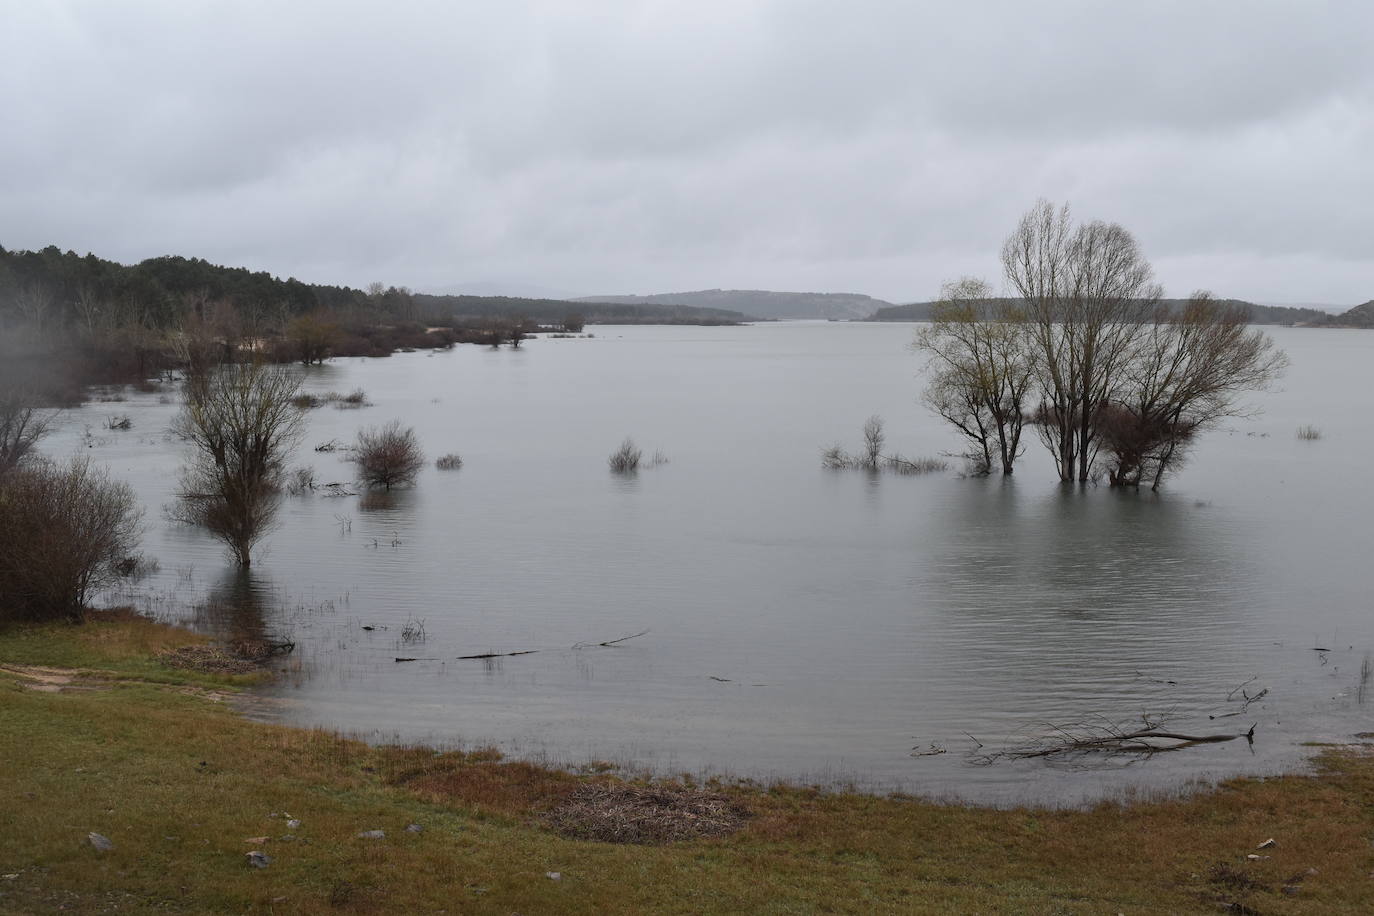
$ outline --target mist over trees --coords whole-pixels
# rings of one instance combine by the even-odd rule
[[[730,324],[746,319],[743,314],[714,309],[606,304],[498,297],[421,295],[405,287],[371,283],[366,290],[277,278],[265,272],[215,265],[201,259],[167,256],[127,265],[50,246],[38,251],[0,249],[0,385],[7,370],[26,380],[28,390],[45,404],[78,404],[85,385],[136,382],[171,371],[202,372],[207,366],[247,357],[314,364],[334,356],[387,356],[398,350],[447,347],[457,343],[512,343],[542,326],[561,328],[571,309],[580,313],[577,323],[601,321]]]
[[[930,380],[923,399],[970,443],[965,454],[976,472],[987,473],[998,459],[1004,473],[1012,473],[1024,425],[1029,423],[1052,456],[1061,481],[1082,483],[1104,473],[1112,486],[1160,486],[1167,473],[1178,466],[1196,435],[1223,418],[1241,415],[1243,393],[1266,387],[1282,373],[1288,362],[1262,331],[1248,328],[1246,310],[1198,293],[1179,309],[1163,302],[1151,268],[1131,234],[1120,225],[1096,221],[1075,225],[1067,206],[1056,208],[1043,199],[1024,215],[1001,249],[1004,279],[1016,297],[995,299],[986,283],[969,278],[947,287],[932,311],[932,324],[918,334],[915,347],[929,356]]]

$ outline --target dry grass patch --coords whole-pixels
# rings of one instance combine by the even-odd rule
[[[245,674],[257,671],[260,665],[257,661],[231,654],[220,648],[208,645],[192,645],[166,649],[158,653],[158,657],[163,664],[176,669],[218,674]]]
[[[727,835],[741,828],[750,814],[743,805],[725,795],[704,789],[662,785],[640,786],[604,783],[584,785],[574,790],[566,801],[545,815],[544,822],[565,836],[611,843],[654,845],[692,839]]]
[[[492,749],[438,754],[426,748],[386,748],[381,755],[380,765],[384,768],[384,778],[392,785],[401,786],[427,801],[443,804],[461,804],[494,813],[520,817],[549,809],[563,802],[577,786],[577,778],[570,774],[521,761],[503,761],[499,752]]]

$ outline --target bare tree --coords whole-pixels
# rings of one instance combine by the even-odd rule
[[[15,468],[33,451],[38,442],[50,429],[52,415],[33,406],[33,398],[21,388],[0,382],[0,477]]]
[[[1184,450],[1195,435],[1223,418],[1241,416],[1247,412],[1238,397],[1244,392],[1267,387],[1286,369],[1287,358],[1261,330],[1248,328],[1246,312],[1240,307],[1220,305],[1207,292],[1198,292],[1178,313],[1159,307],[1122,372],[1120,391],[1100,418],[1104,448],[1110,456],[1109,479],[1113,486],[1138,486],[1147,481],[1157,490],[1167,471],[1180,461]]]
[[[256,363],[229,364],[188,382],[185,407],[173,422],[172,431],[190,445],[191,459],[183,471],[174,518],[204,527],[226,544],[235,561],[242,567],[250,567],[252,548],[272,524],[280,499],[280,481],[288,456],[304,432],[304,413],[294,402],[301,385],[299,378],[283,369]]]
[[[1053,456],[1062,481],[1088,481],[1100,445],[1098,415],[1110,399],[1162,293],[1134,238],[1122,226],[1096,221],[1074,227],[1067,206],[1057,209],[1042,199],[1026,214],[1003,246],[1002,261],[1007,282],[1019,294],[1042,395],[1035,417],[1040,434]]]
[[[885,443],[885,436],[882,417],[873,414],[866,421],[863,428],[864,443],[862,457],[862,464],[870,470],[877,470],[882,460],[882,450]]]
[[[966,455],[978,473],[988,473],[998,460],[1005,475],[1013,473],[1015,460],[1023,452],[1021,441],[1027,397],[1034,380],[1023,311],[1012,303],[993,298],[988,283],[971,277],[943,286],[941,299],[933,309],[932,323],[918,333],[914,347],[930,355],[931,381],[923,396],[926,403],[970,441]]]
[[[412,483],[426,461],[413,428],[402,426],[399,420],[393,420],[381,427],[363,429],[358,434],[351,459],[358,467],[358,476],[366,485],[390,490],[394,486]]]
[[[140,532],[140,513],[131,487],[111,480],[106,471],[94,468],[84,457],[65,464],[43,461],[29,463],[0,478],[0,505],[4,506],[5,524],[0,526],[0,592],[5,598],[0,614],[15,613],[37,618],[78,617],[91,594],[133,566]]]

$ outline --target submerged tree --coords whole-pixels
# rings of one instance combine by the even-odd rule
[[[190,445],[190,461],[183,469],[174,518],[204,527],[224,542],[240,567],[250,567],[252,548],[272,524],[280,499],[280,482],[287,458],[304,431],[304,412],[294,403],[302,381],[286,370],[256,363],[230,364],[187,383],[185,407],[173,422],[172,431]]]
[[[358,467],[358,476],[366,485],[390,490],[394,486],[412,483],[426,461],[413,428],[402,426],[399,420],[394,420],[381,427],[363,429],[358,433],[351,459]]]
[[[1243,308],[1218,304],[1207,292],[1198,292],[1178,313],[1159,308],[1152,323],[1146,327],[1125,369],[1118,396],[1102,411],[1099,419],[1104,449],[1109,457],[1108,476],[1113,486],[1138,486],[1147,481],[1157,490],[1166,473],[1180,462],[1185,449],[1196,434],[1222,419],[1246,414],[1239,398],[1244,392],[1269,386],[1287,367],[1287,358],[1261,330],[1249,328]]]
[[[1062,481],[1088,481],[1100,446],[1099,421],[1101,410],[1111,399],[1162,293],[1152,278],[1152,270],[1131,234],[1119,225],[1095,221],[1074,227],[1067,205],[1057,210],[1043,199],[1025,215],[1003,246],[1002,259],[1006,281],[1018,293],[1041,396],[1034,417],[1041,437],[1053,456]]]
[[[992,299],[982,281],[964,280],[947,287],[915,346],[931,355],[931,381],[924,400],[971,442],[968,456],[985,470],[999,457],[1007,474],[1018,454],[1023,423],[1032,423],[1052,455],[1061,480],[1083,482],[1104,469],[1112,486],[1159,485],[1197,433],[1225,417],[1242,415],[1241,394],[1267,386],[1285,369],[1286,358],[1261,331],[1248,329],[1245,311],[1221,306],[1203,292],[1175,311],[1160,302],[1161,292],[1135,240],[1121,226],[1097,222],[1074,226],[1067,207],[1056,209],[1043,199],[1023,217],[1001,251],[1005,277],[1017,296],[1009,300]]]
[[[954,426],[970,443],[965,455],[977,473],[988,473],[998,463],[1005,474],[1013,473],[1015,460],[1023,451],[1021,440],[1027,398],[1034,378],[1022,312],[1009,302],[993,299],[989,285],[980,279],[966,278],[943,287],[941,299],[932,310],[932,322],[918,334],[914,347],[930,355],[931,380],[922,398],[935,412]]]

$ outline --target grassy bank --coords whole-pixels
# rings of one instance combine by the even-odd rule
[[[117,615],[82,624],[0,630],[0,912],[476,912],[480,913],[1161,912],[1329,913],[1366,911],[1374,894],[1374,760],[1359,748],[1327,753],[1318,776],[1235,782],[1193,799],[1076,812],[997,811],[790,789],[725,791],[749,815],[734,833],[654,847],[565,838],[546,825],[544,814],[601,777],[548,770],[482,753],[436,753],[428,749],[372,747],[327,733],[248,722],[224,700],[252,676],[228,677],[170,668],[157,653],[200,641],[184,631]],[[273,858],[264,869],[249,867],[250,849]],[[88,844],[90,831],[114,842],[107,852]],[[1256,845],[1271,836],[1277,845],[1256,853]],[[371,829],[385,832],[380,840],[357,836]]]

